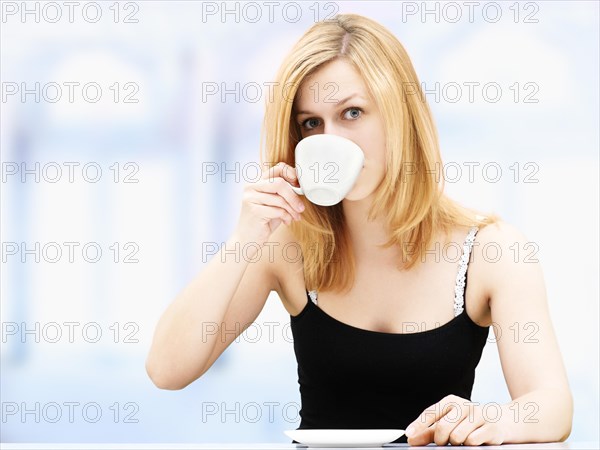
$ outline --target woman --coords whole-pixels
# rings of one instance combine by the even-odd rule
[[[181,389],[205,373],[229,344],[257,318],[270,292],[276,290],[291,318],[302,403],[300,428],[404,428],[410,445],[469,445],[561,441],[570,435],[573,405],[567,377],[550,320],[541,266],[523,258],[527,240],[518,230],[493,215],[483,216],[450,200],[443,192],[440,151],[432,116],[419,87],[419,80],[401,43],[386,29],[369,18],[345,13],[329,21],[315,23],[296,44],[277,73],[274,100],[267,104],[262,139],[268,166],[259,182],[246,185],[238,225],[224,248],[245,245],[245,258],[227,258],[220,252],[173,302],[159,321],[146,365],[148,373],[158,388]],[[339,204],[329,207],[316,206],[294,193],[287,182],[297,185],[293,149],[302,138],[321,133],[343,136],[359,145],[365,154],[365,165],[351,192]],[[475,370],[493,323],[504,373],[512,401],[506,404],[480,405],[470,400]],[[258,252],[268,241],[275,250],[294,244],[301,249],[302,259],[291,262],[282,251]],[[205,336],[200,323],[215,323],[228,333]],[[514,328],[522,328],[515,340]]]

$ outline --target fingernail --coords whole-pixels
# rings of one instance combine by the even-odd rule
[[[415,427],[413,426],[409,426],[406,431],[405,433],[407,437],[408,437],[412,436],[415,431]]]
[[[306,208],[305,207],[303,203],[301,203],[298,205],[298,209],[301,211],[302,211]]]

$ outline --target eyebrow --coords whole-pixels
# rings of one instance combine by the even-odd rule
[[[364,97],[356,93],[355,93],[336,103],[338,107],[344,104],[355,97],[360,98],[364,100]],[[313,114],[309,111],[305,111],[304,110],[300,111],[296,111],[295,116],[298,116],[302,114]],[[327,103],[331,103],[330,102],[327,102]],[[331,102],[332,103],[334,103],[335,102]]]

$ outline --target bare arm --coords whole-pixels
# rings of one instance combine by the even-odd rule
[[[480,246],[476,247],[475,256],[483,262],[482,275],[489,287],[489,301],[502,369],[512,401],[499,406],[494,402],[484,405],[450,394],[424,411],[406,430],[409,444],[422,446],[432,442],[438,445],[490,445],[563,441],[570,435],[573,417],[573,400],[559,346],[551,320],[542,270],[538,261],[526,252],[531,243],[514,227],[502,221],[485,227],[478,235]],[[498,253],[485,257],[484,248],[492,243]]]
[[[274,267],[275,257],[262,247],[283,221],[288,225],[294,220],[300,220],[301,201],[285,180],[295,181],[295,169],[281,163],[264,171],[260,182],[245,187],[240,218],[235,232],[208,264],[177,297],[163,314],[158,323],[146,362],[146,371],[157,387],[165,389],[182,389],[205,373],[224,350],[254,321],[261,311],[270,292],[276,289],[277,283]],[[283,173],[285,169],[290,169],[289,176]]]
[[[566,372],[550,315],[543,275],[540,263],[527,252],[530,241],[514,227],[505,223],[499,223],[494,239],[502,250],[503,255],[491,272],[493,290],[490,303],[501,364],[512,401],[502,406],[503,411],[502,418],[507,434],[503,443],[543,442],[564,441],[571,432],[573,413],[573,400]],[[519,248],[518,258],[514,248]]]
[[[254,321],[262,309],[270,292],[274,289],[274,278],[269,263],[268,252],[260,251],[260,259],[250,262],[255,257],[248,252],[241,251],[246,243],[234,233],[220,250],[169,306],[163,314],[156,328],[150,352],[146,361],[146,371],[157,387],[164,389],[182,389],[201,376],[212,364],[231,342]],[[222,328],[229,330],[236,330],[235,335],[231,333],[221,333]]]

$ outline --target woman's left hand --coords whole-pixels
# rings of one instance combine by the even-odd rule
[[[506,438],[505,427],[501,416],[503,411],[497,403],[494,408],[484,408],[466,399],[453,395],[448,395],[439,402],[424,410],[419,417],[408,426],[406,430],[409,446],[425,446],[432,442],[438,445],[464,445],[475,446],[484,444],[491,445],[501,445]],[[413,432],[408,432],[411,427],[415,428]]]

